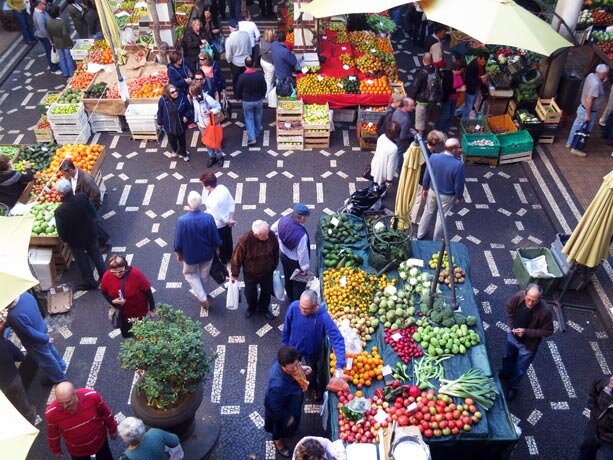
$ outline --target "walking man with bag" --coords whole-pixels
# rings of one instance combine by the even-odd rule
[[[202,204],[201,195],[195,191],[190,191],[187,200],[190,211],[179,218],[175,232],[174,250],[178,261],[183,264],[183,273],[186,280],[190,285],[194,293],[200,302],[201,308],[208,311],[209,303],[204,286],[208,278],[214,255],[219,249],[221,242],[213,216],[201,210]]]
[[[244,275],[245,289],[245,295],[248,305],[244,317],[249,318],[256,312],[263,313],[269,319],[275,318],[270,308],[270,303],[273,291],[273,274],[278,264],[279,258],[279,245],[276,234],[269,229],[268,224],[262,220],[257,220],[253,222],[251,230],[242,235],[232,255],[231,269],[232,283],[236,282],[242,266]],[[260,290],[258,297],[258,286]]]
[[[46,24],[49,19],[49,15],[46,11],[47,4],[47,0],[39,0],[33,12],[32,16],[34,28],[34,35],[41,43],[43,45],[51,73],[58,75],[62,74],[59,65],[59,58],[57,62],[52,62],[51,56],[52,52],[52,46],[50,38],[46,28]]]
[[[245,58],[245,72],[239,76],[236,89],[236,96],[242,103],[245,120],[245,127],[247,134],[247,145],[250,146],[257,144],[257,139],[263,132],[262,122],[263,100],[266,96],[267,88],[264,75],[261,71],[254,68],[254,61],[251,57]]]

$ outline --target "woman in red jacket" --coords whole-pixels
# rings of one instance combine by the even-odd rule
[[[146,316],[154,317],[155,304],[150,283],[143,273],[135,267],[130,267],[123,256],[110,256],[108,263],[108,269],[102,278],[100,286],[101,293],[110,304],[112,308],[118,309],[120,314],[119,326],[123,337],[128,338],[132,336],[130,332],[132,325],[131,319],[140,319]]]

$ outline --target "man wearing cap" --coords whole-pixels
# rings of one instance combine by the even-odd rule
[[[291,214],[283,217],[273,224],[272,229],[278,235],[280,250],[280,257],[283,268],[285,281],[285,291],[290,301],[298,300],[306,288],[306,283],[290,280],[295,270],[299,270],[300,275],[307,275],[310,264],[310,242],[308,233],[304,225],[310,213],[306,205],[299,203],[293,206],[293,210]]]
[[[79,192],[75,194],[69,181],[61,178],[54,186],[62,197],[62,203],[55,211],[55,219],[57,231],[60,238],[69,245],[84,283],[76,287],[77,290],[89,290],[96,289],[98,285],[93,276],[93,272],[89,261],[91,260],[95,266],[100,280],[105,271],[104,263],[99,249],[97,228],[95,220],[97,215],[96,210],[87,196],[83,193]]]
[[[237,19],[232,19],[228,22],[230,33],[225,42],[225,51],[226,59],[230,65],[232,76],[233,89],[236,90],[238,78],[245,70],[245,59],[252,54],[251,40],[248,32],[239,30],[239,25]]]

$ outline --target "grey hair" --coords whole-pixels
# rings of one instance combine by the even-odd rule
[[[55,183],[54,187],[59,193],[63,195],[68,193],[72,191],[72,186],[70,182],[68,180],[64,179],[60,179]]]
[[[308,301],[312,305],[318,305],[319,301],[319,299],[318,295],[314,290],[310,289],[306,289],[301,295],[300,298]]]
[[[129,445],[138,445],[143,442],[146,430],[143,421],[137,418],[133,417],[127,417],[119,423],[118,428],[118,433],[122,440]]]
[[[269,230],[269,226],[267,222],[263,220],[255,220],[252,224],[251,228],[253,233],[256,234],[260,233],[260,232],[265,230]]]
[[[536,290],[539,294],[539,296],[542,295],[543,291],[542,287],[539,285],[535,283],[531,283],[527,285],[525,292],[527,293],[532,290]]]
[[[187,202],[191,210],[195,210],[199,209],[202,205],[202,198],[200,194],[198,192],[194,191],[190,191],[187,198]]]
[[[595,68],[596,73],[601,73],[599,74],[607,73],[609,72],[609,68],[606,64],[602,64],[597,65],[596,70]]]

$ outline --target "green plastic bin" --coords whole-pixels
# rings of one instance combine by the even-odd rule
[[[508,133],[498,137],[500,145],[500,156],[504,155],[522,153],[530,153],[533,149],[534,142],[529,132],[525,130],[517,131],[516,132]]]
[[[517,249],[513,267],[513,271],[520,286],[525,289],[528,285],[533,283],[538,285],[543,289],[543,294],[547,294],[553,291],[562,277],[564,275],[549,249],[541,247],[542,248],[525,248]],[[544,255],[547,263],[547,269],[549,273],[553,275],[553,278],[535,278],[530,276],[521,258],[528,259],[532,259]]]
[[[497,158],[499,154],[500,144],[496,136],[492,134],[463,134],[461,142],[462,148],[466,156],[487,157]],[[491,142],[491,145],[482,146],[478,145],[469,145],[474,141],[486,140]]]
[[[463,134],[491,134],[490,129],[485,119],[481,118],[475,118],[477,119],[472,119],[461,121],[461,125]],[[477,133],[475,130],[476,126],[479,126],[479,130]]]

